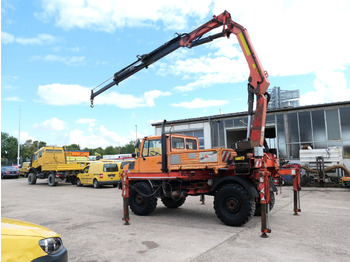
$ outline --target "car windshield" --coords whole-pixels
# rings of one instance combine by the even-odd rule
[[[3,167],[3,170],[6,171],[17,171],[17,168],[15,167],[9,166],[7,167]]]

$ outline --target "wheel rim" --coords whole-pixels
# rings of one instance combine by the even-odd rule
[[[240,202],[237,198],[233,196],[230,196],[225,199],[224,204],[225,209],[230,213],[231,213],[235,214],[239,212],[240,208]]]
[[[135,201],[138,205],[142,205],[144,201],[144,199],[142,195],[138,194],[135,196]]]

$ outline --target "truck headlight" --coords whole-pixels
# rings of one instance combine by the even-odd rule
[[[57,237],[55,238],[49,238],[40,240],[39,243],[40,247],[47,253],[51,255],[55,254],[61,251],[63,247],[63,243],[61,239],[62,238]]]

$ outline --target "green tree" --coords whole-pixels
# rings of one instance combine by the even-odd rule
[[[118,150],[112,146],[108,146],[104,151],[105,151],[105,155],[113,155],[118,154]]]
[[[81,150],[79,145],[77,144],[70,144],[72,145],[65,146],[65,149],[68,151],[74,151]]]
[[[7,162],[6,164],[8,165],[16,163],[17,161],[18,142],[17,138],[14,137],[5,132],[1,132],[1,157]]]
[[[36,151],[42,147],[44,147],[46,146],[46,142],[40,141],[25,140],[27,141],[19,147],[21,147],[21,152],[20,154],[23,161],[31,160],[30,159],[31,155]]]
[[[120,153],[123,154],[130,154],[135,153],[135,141],[130,141],[130,142],[121,148]]]

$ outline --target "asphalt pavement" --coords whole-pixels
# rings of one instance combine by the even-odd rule
[[[159,199],[156,210],[150,216],[136,216],[130,210],[130,225],[126,226],[122,220],[123,210],[121,190],[108,186],[97,189],[85,186],[79,187],[66,183],[60,183],[54,187],[48,187],[46,180],[38,180],[36,185],[28,185],[26,178],[1,180],[1,217],[20,219],[45,226],[59,233],[68,252],[69,261],[99,262],[120,261],[172,261],[176,262],[233,261],[266,261],[270,262],[277,261],[350,261],[350,188],[301,188],[301,212],[299,216],[293,216],[293,194],[292,187],[282,187],[277,196],[275,206],[271,213],[271,226],[272,232],[267,239],[260,238],[260,217],[255,217],[242,227],[230,227],[225,225],[216,217],[213,207],[213,197],[206,196],[206,203],[202,205],[199,197],[187,197],[185,204],[177,209],[167,209]]]

